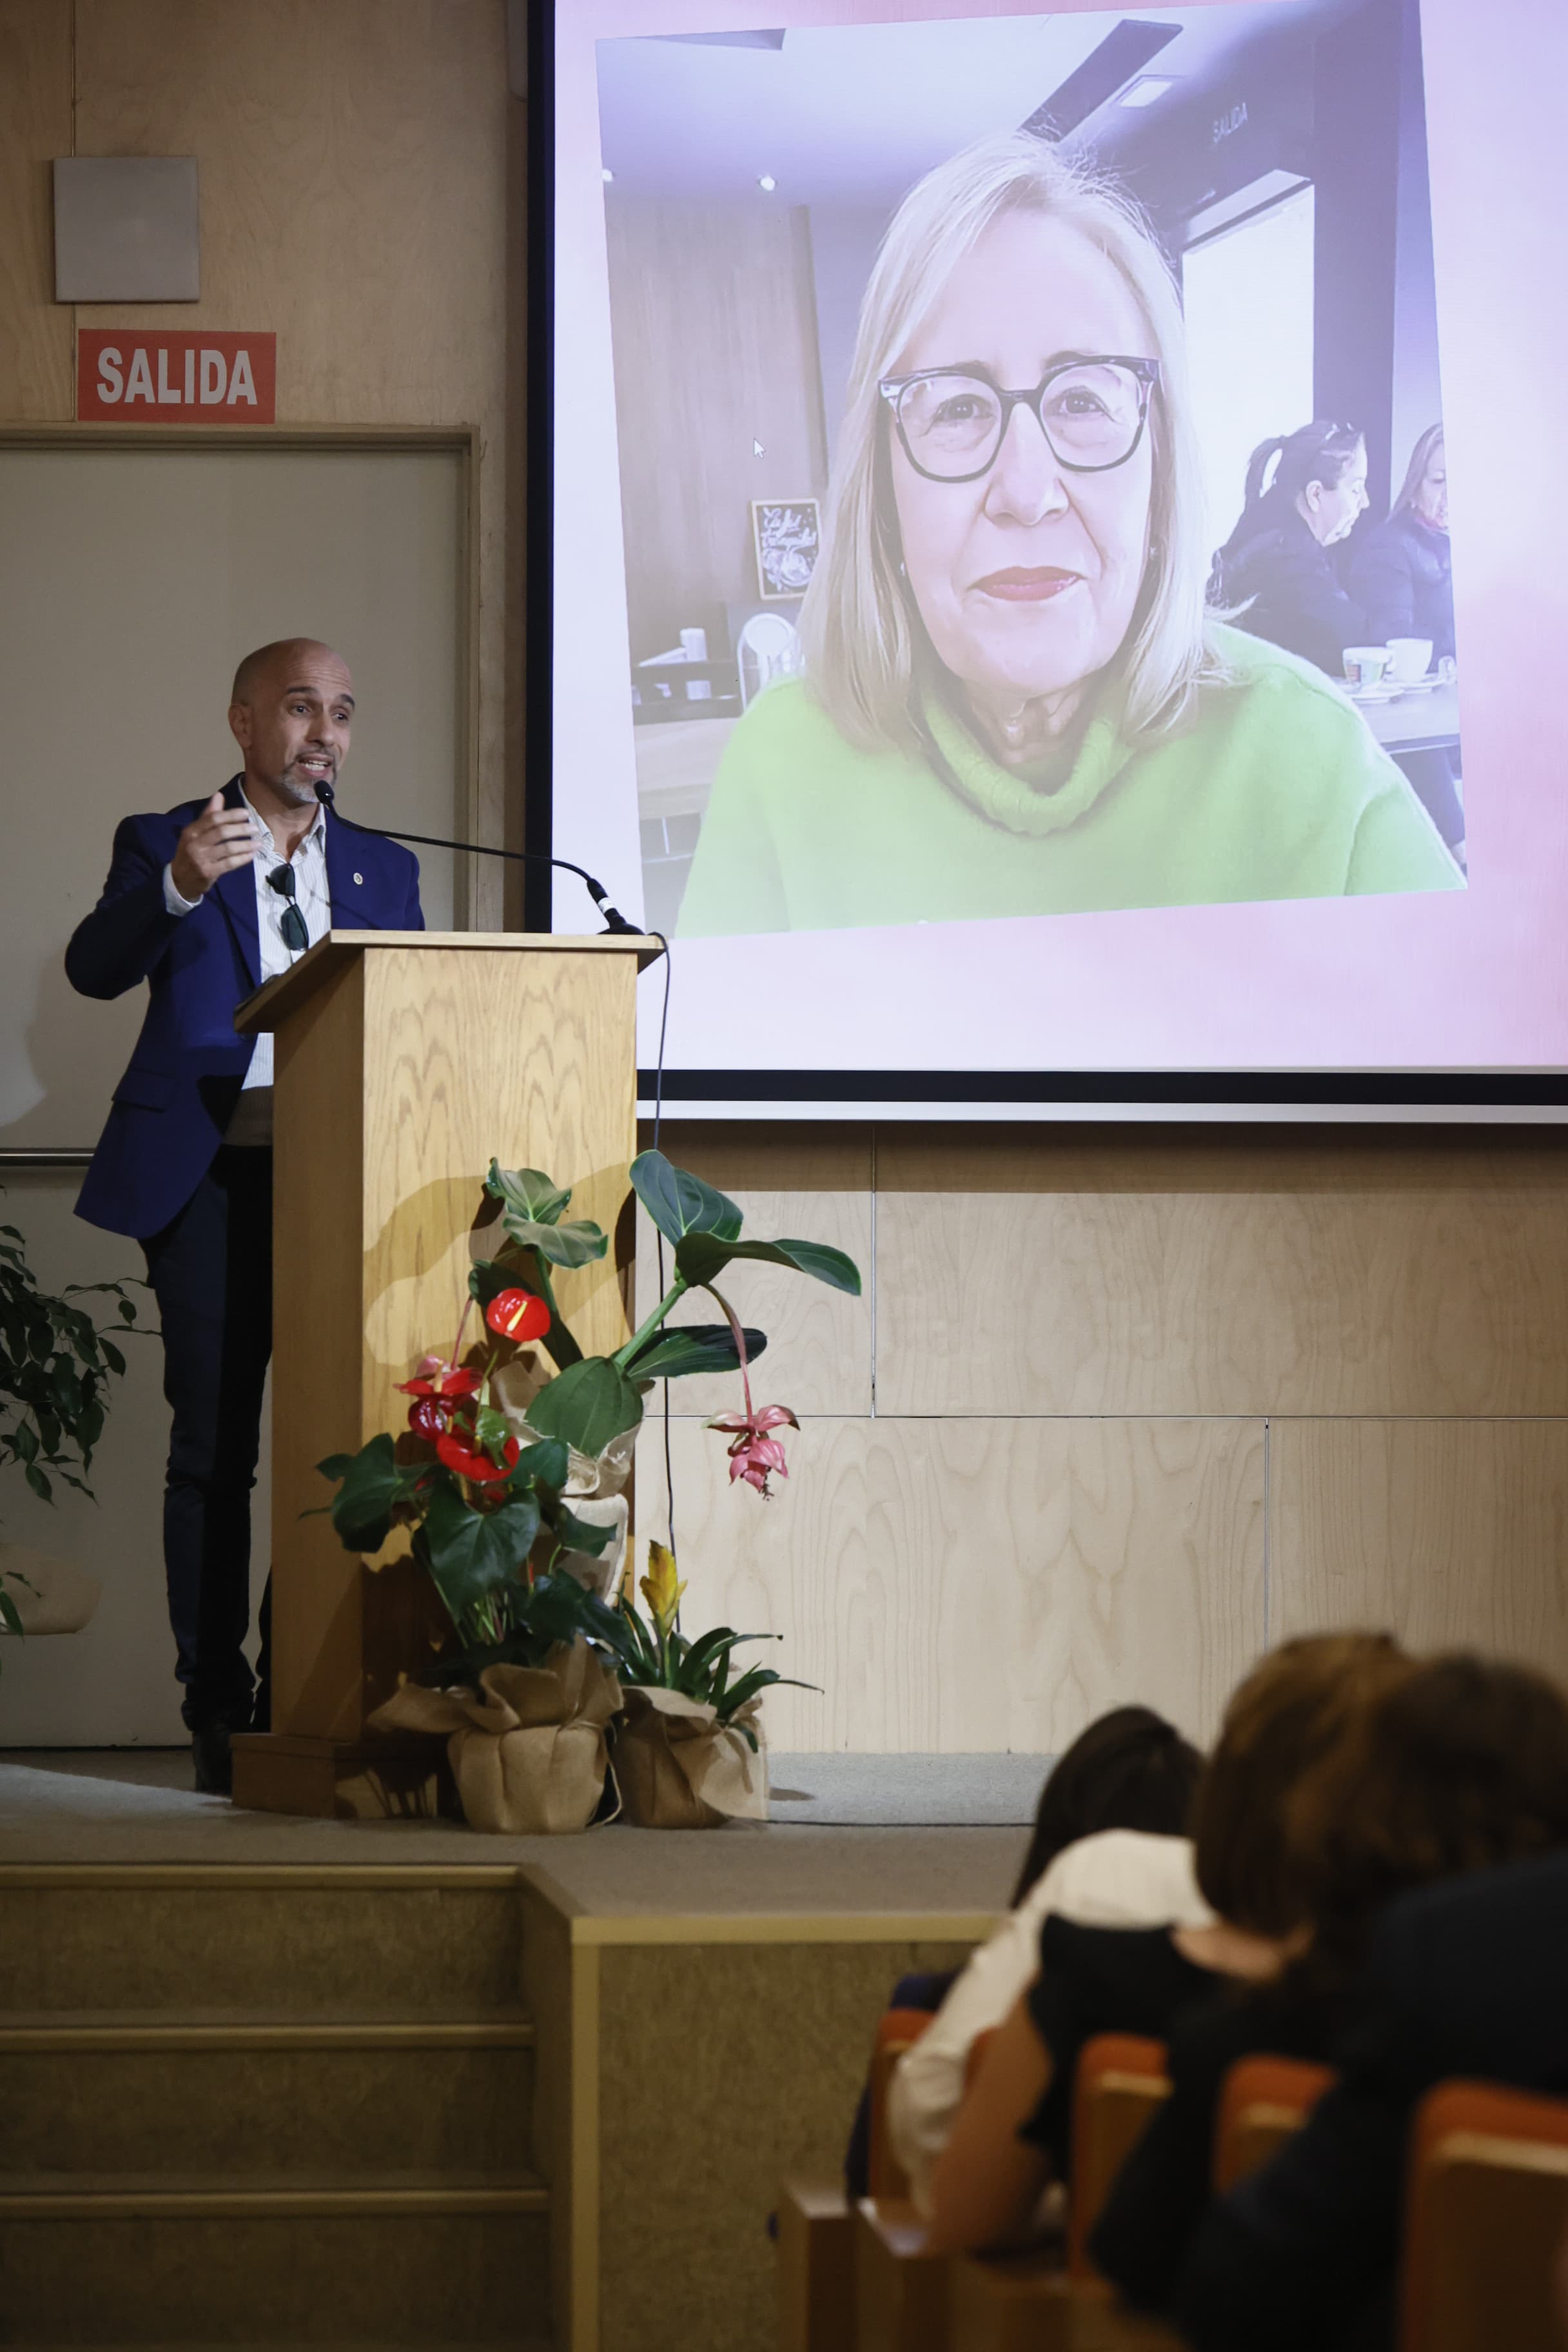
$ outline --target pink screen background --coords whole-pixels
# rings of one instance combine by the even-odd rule
[[[1422,23],[1461,688],[1470,887],[1464,894],[1258,904],[677,942],[668,1060],[671,1067],[955,1069],[1530,1069],[1568,1065],[1568,471],[1563,456],[1568,359],[1560,94],[1568,82],[1568,5],[1556,0],[1423,0]],[[628,914],[642,901],[625,629],[622,562],[594,45],[598,37],[710,28],[1040,15],[1040,7],[891,6],[842,0],[722,5],[721,0],[560,0],[558,23],[557,467],[555,844],[594,867]],[[557,895],[557,928],[582,927],[575,888]],[[645,988],[643,1060],[657,1044],[657,1001]]]

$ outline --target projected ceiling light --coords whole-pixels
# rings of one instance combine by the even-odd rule
[[[765,193],[773,193],[776,188],[777,184],[775,177],[770,173],[760,174],[757,184]]]
[[[1175,86],[1174,79],[1153,76],[1143,76],[1135,80],[1121,94],[1117,102],[1122,107],[1145,108],[1153,104]]]
[[[606,184],[613,184],[615,177],[615,173],[612,168],[605,166],[602,168],[602,181]]]

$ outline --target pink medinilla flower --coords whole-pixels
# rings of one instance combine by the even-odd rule
[[[784,1424],[798,1430],[800,1424],[791,1409],[777,1404],[756,1411],[752,1403],[743,1329],[731,1307],[711,1285],[707,1287],[723,1309],[735,1339],[744,1394],[745,1412],[712,1417],[705,1425],[731,1436],[729,1453],[731,1483],[746,1482],[764,1498],[770,1498],[769,1477],[775,1473],[781,1477],[788,1476],[788,1467],[782,1443],[767,1433]]]
[[[706,1426],[734,1434],[729,1451],[731,1482],[742,1481],[752,1486],[765,1498],[770,1496],[769,1476],[775,1472],[782,1478],[789,1474],[783,1444],[765,1433],[784,1423],[798,1430],[799,1423],[790,1409],[775,1405],[756,1412],[714,1417]]]

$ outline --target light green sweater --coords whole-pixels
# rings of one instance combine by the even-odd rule
[[[1342,694],[1313,667],[1246,633],[1216,625],[1212,635],[1237,683],[1201,688],[1196,715],[1163,740],[1130,751],[1105,719],[1091,720],[1070,775],[1051,793],[995,764],[946,713],[934,709],[931,725],[960,789],[911,752],[864,752],[847,744],[800,680],[778,684],[752,705],[726,747],[704,821],[677,930],[689,937],[1463,887],[1462,877],[1409,783]]]

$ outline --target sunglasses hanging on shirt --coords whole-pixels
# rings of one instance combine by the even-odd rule
[[[280,921],[280,931],[285,945],[294,953],[303,952],[310,944],[308,928],[301,911],[296,901],[297,878],[293,866],[286,862],[280,864],[266,877],[268,886],[286,901]]]

